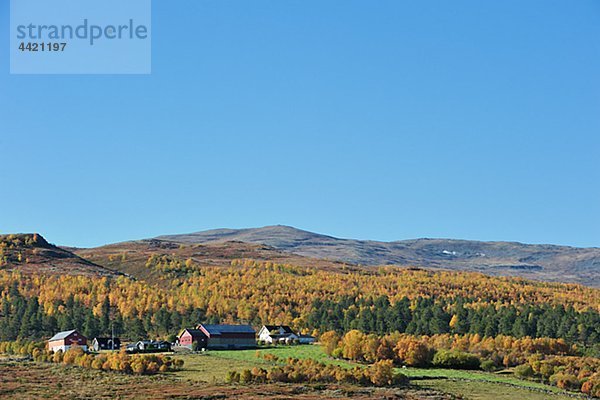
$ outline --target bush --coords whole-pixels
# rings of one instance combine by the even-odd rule
[[[375,363],[369,367],[369,374],[371,382],[376,386],[387,386],[392,384],[393,374],[393,364],[392,360],[383,360]]]
[[[248,369],[244,369],[240,374],[239,380],[241,384],[242,383],[247,384],[252,382],[253,381],[253,377],[252,372]]]
[[[289,381],[288,376],[281,368],[277,367],[274,368],[267,372],[267,378],[269,381],[276,382],[282,382],[286,383]]]
[[[585,382],[583,384],[581,388],[581,391],[589,396],[600,397],[600,372],[594,375],[589,379]]]
[[[59,350],[55,353],[54,354],[52,360],[55,363],[61,363],[63,359],[63,351],[61,350]]]
[[[533,377],[535,374],[532,367],[528,364],[518,365],[514,370],[514,374],[518,377],[523,379],[527,379]]]
[[[254,367],[251,371],[253,377],[253,381],[255,382],[262,383],[267,381],[267,372],[264,368]]]
[[[496,370],[496,366],[494,362],[491,360],[486,360],[481,363],[481,369],[488,372],[492,372]]]
[[[416,338],[406,336],[399,339],[394,349],[400,362],[407,365],[417,367],[424,367],[429,365],[432,361],[433,349],[423,342]]]
[[[227,375],[226,376],[226,382],[229,383],[239,383],[240,379],[240,374],[236,371],[228,371]]]
[[[577,390],[580,389],[581,385],[580,381],[573,375],[560,372],[555,374],[550,377],[550,382],[560,388],[563,389]]]
[[[124,349],[119,352],[115,352],[108,354],[92,354],[84,352],[81,347],[75,346],[65,352],[60,350],[54,353],[42,348],[38,344],[25,346],[18,349],[27,349],[36,362],[50,362],[59,364],[72,365],[82,368],[109,371],[115,371],[124,373],[149,374],[155,374],[161,372],[175,371],[183,367],[184,361],[180,359],[173,359],[170,357],[162,355],[136,355],[132,356],[126,353]]]
[[[544,380],[548,381],[553,374],[554,374],[555,370],[554,366],[549,363],[545,362],[542,362],[540,366],[540,374]]]
[[[342,358],[343,354],[343,350],[341,347],[337,347],[331,352],[331,356],[335,358]]]
[[[409,378],[405,375],[401,373],[395,373],[392,380],[392,385],[395,386],[404,386],[409,384]]]
[[[340,336],[334,331],[329,331],[322,334],[320,338],[320,342],[321,342],[327,355],[332,356],[333,350],[337,348],[340,340]]]
[[[437,367],[456,369],[478,369],[481,363],[479,358],[476,355],[456,350],[438,350],[433,358],[433,365]]]
[[[285,366],[276,366],[269,371],[256,367],[251,370],[245,370],[240,373],[231,370],[227,376],[227,382],[256,383],[270,382],[297,383],[307,382],[316,383],[349,383],[362,385],[389,386],[403,385],[408,383],[408,378],[402,374],[394,374],[393,361],[389,360],[379,361],[367,368],[356,367],[351,370],[335,365],[327,365],[312,359],[298,359],[288,358]]]

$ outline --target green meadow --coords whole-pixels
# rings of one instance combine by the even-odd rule
[[[398,368],[399,371],[411,378],[411,384],[418,387],[436,390],[473,400],[486,399],[528,399],[532,400],[545,399],[570,399],[574,397],[585,398],[584,396],[566,392],[555,387],[536,382],[522,380],[510,375],[477,371],[456,370],[433,368]],[[177,357],[185,360],[184,370],[174,374],[183,378],[208,382],[224,382],[228,370],[236,370],[249,369],[256,366],[268,368],[282,362],[288,357],[314,359],[324,363],[337,365],[349,368],[361,365],[350,361],[333,359],[327,356],[319,345],[306,345],[304,346],[287,346],[265,347],[253,350],[234,350],[212,351],[201,354],[188,354]],[[265,361],[264,356],[268,354],[276,355],[280,361]]]

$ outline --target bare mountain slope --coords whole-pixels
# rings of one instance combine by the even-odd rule
[[[387,242],[347,239],[342,239],[309,232],[286,226],[270,226],[256,229],[220,229],[188,234],[160,236],[158,239],[179,243],[191,243],[198,244],[234,241],[267,245],[279,250],[309,257],[365,265],[383,265],[392,264],[458,270],[478,271],[493,275],[510,275],[542,280],[579,283],[600,288],[600,248],[581,248],[552,245],[531,245],[513,242],[489,242],[443,239],[422,239]]]
[[[58,275],[62,274],[92,276],[115,276],[120,274],[77,256],[70,251],[50,244],[40,234],[11,234],[9,235],[0,235],[0,270],[15,271],[26,273],[37,273]]]
[[[329,262],[321,260],[312,259],[288,252],[282,251],[260,244],[238,242],[234,241],[218,242],[213,242],[205,244],[188,244],[184,245],[165,240],[150,239],[112,244],[94,248],[73,250],[78,256],[116,272],[120,272],[132,277],[150,282],[160,281],[161,272],[148,267],[146,264],[150,256],[164,256],[180,260],[191,260],[198,265],[205,266],[230,266],[233,259],[248,259],[301,266],[331,269],[340,268],[340,263]]]

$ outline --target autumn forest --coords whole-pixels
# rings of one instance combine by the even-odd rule
[[[183,328],[202,323],[247,323],[257,326],[270,323],[291,325],[295,330],[317,335],[330,357],[370,364],[384,362],[394,365],[493,370],[514,367],[523,379],[536,378],[559,387],[600,395],[600,377],[598,373],[600,352],[600,291],[580,285],[537,282],[516,278],[489,277],[483,274],[425,270],[390,266],[367,268],[346,265],[319,267],[234,257],[225,265],[213,265],[181,256],[186,247],[175,250],[155,250],[143,256],[143,263],[135,262],[138,277],[131,275],[130,254],[116,253],[89,256],[97,265],[103,260],[116,273],[111,276],[96,276],[23,272],[7,263],[0,267],[0,342],[26,341],[46,339],[55,332],[78,326],[88,338],[112,332],[130,340],[147,337],[171,340]],[[14,242],[4,242],[5,255]],[[35,248],[35,242],[18,244]]]

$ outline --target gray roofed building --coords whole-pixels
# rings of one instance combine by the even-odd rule
[[[211,335],[234,334],[256,334],[255,330],[249,325],[237,325],[205,324],[201,324],[197,329],[203,330]]]
[[[75,330],[69,330],[71,331],[66,331],[60,332],[56,334],[51,338],[50,337],[49,341],[52,341],[64,339],[73,333],[77,331]]]
[[[48,340],[48,349],[51,351],[56,352],[60,350],[64,352],[68,350],[73,346],[78,346],[85,351],[87,350],[87,338],[76,330],[71,330],[67,331],[63,331],[56,334]]]
[[[252,348],[256,346],[256,331],[249,325],[232,325],[210,324],[201,324],[196,328],[203,332],[208,339],[207,342],[207,348],[227,348],[231,349],[236,348]]]

